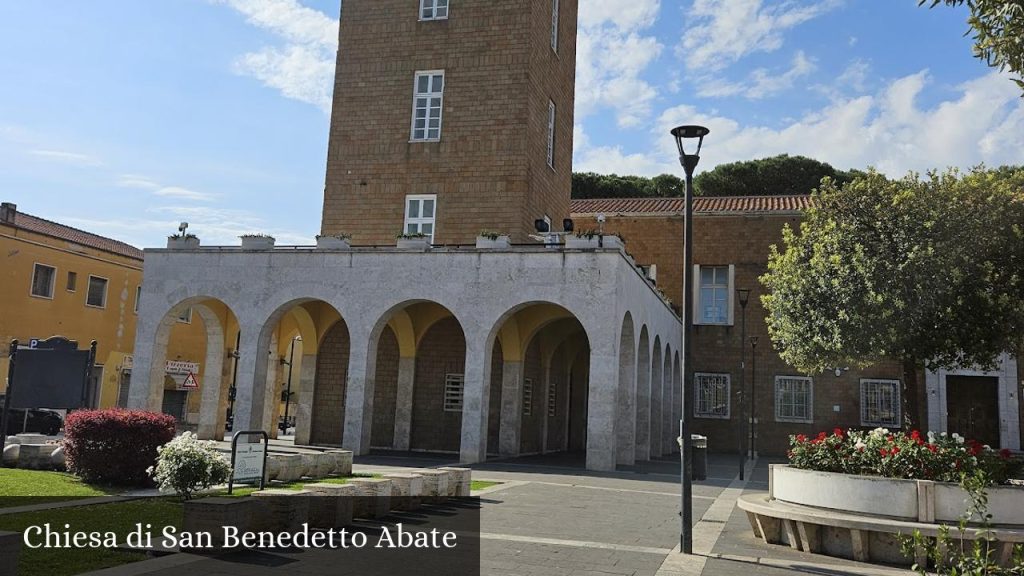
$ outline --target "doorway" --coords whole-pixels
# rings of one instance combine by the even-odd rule
[[[998,400],[999,377],[981,376],[960,376],[946,375],[947,428],[950,433],[957,433],[969,439],[974,439],[995,449],[1000,448],[1000,438]]]

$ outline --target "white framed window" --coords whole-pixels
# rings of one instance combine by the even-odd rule
[[[448,18],[448,6],[449,0],[420,0],[420,20],[439,20]]]
[[[86,305],[90,307],[102,308],[106,307],[108,279],[90,275],[86,300]]]
[[[77,273],[70,270],[67,274],[66,290],[70,292],[75,292],[77,288]]]
[[[30,288],[30,292],[32,296],[49,299],[53,299],[56,274],[56,268],[45,264],[35,263],[34,265],[32,283]]]
[[[444,390],[443,409],[446,412],[462,412],[463,404],[464,374],[446,374]]]
[[[414,84],[414,92],[411,137],[411,141],[440,141],[443,104],[444,82],[444,70],[420,71],[415,73]]]
[[[896,428],[901,427],[901,403],[900,382],[896,380],[874,379],[861,379],[861,426]]]
[[[693,272],[696,279],[694,283],[694,323],[708,325],[732,325],[734,320],[733,292],[735,269],[733,265],[718,265],[714,266],[700,265],[693,268]]]
[[[557,416],[557,383],[553,381],[550,381],[547,396],[547,415],[552,418]]]
[[[813,381],[811,377],[791,376],[775,376],[775,420],[781,422],[813,423]]]
[[[559,20],[560,4],[559,0],[552,0],[552,19],[551,42],[551,49],[557,54],[558,50],[558,46],[559,34],[558,36]]]
[[[523,385],[523,403],[522,412],[523,416],[532,416],[533,398],[533,380],[530,378],[524,378]]]
[[[192,324],[193,309],[190,307],[188,307],[180,314],[177,320],[179,323]]]
[[[406,205],[404,225],[403,229],[405,234],[424,234],[432,244],[435,232],[436,210],[436,195],[408,195],[406,199]]]
[[[695,417],[725,419],[730,419],[730,375],[717,373],[695,373],[694,377]]]
[[[135,298],[134,309],[134,313],[139,313],[139,307],[142,293],[142,289],[141,285],[137,286]]]
[[[549,167],[554,169],[555,143],[556,106],[554,102],[549,100],[548,128],[547,139],[547,162]]]

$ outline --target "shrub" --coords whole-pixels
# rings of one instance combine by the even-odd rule
[[[155,464],[157,453],[157,448],[172,440],[175,434],[175,420],[172,416],[152,412],[116,409],[106,410],[86,410],[73,412],[68,415],[65,422],[65,437],[63,443],[68,470],[86,481],[132,486],[147,486],[152,484],[146,470]]]
[[[947,482],[959,482],[964,474],[971,476],[980,473],[993,484],[1004,484],[1020,472],[1022,463],[1013,458],[1008,450],[995,451],[988,446],[955,434],[951,435],[928,433],[926,437],[916,430],[909,434],[878,428],[869,432],[837,430],[830,435],[822,431],[815,439],[800,435],[791,436],[788,454],[792,467],[811,470],[878,476],[893,478],[928,480]]]
[[[193,493],[227,481],[231,471],[231,466],[227,459],[215,449],[215,442],[201,441],[191,432],[187,432],[158,449],[157,465],[147,470],[157,483],[161,492],[173,492],[186,499],[190,499]]]

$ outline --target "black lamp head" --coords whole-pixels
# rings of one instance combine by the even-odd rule
[[[568,232],[574,232],[574,222],[571,218],[563,219],[563,231]]]
[[[548,233],[550,230],[550,226],[548,222],[544,219],[535,219],[535,228],[538,233]]]
[[[750,292],[750,289],[742,288],[737,289],[737,293],[739,302],[743,308],[748,304]]]

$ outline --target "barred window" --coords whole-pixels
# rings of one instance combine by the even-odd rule
[[[523,403],[522,412],[524,416],[532,416],[533,394],[533,380],[529,378],[525,378],[523,384]]]
[[[547,409],[548,417],[556,417],[557,413],[557,384],[553,380],[549,385],[547,400]]]
[[[796,422],[811,423],[813,419],[813,381],[810,377],[787,376],[777,376],[775,380],[775,420],[785,422]]]
[[[900,388],[899,380],[863,379],[861,383],[861,426],[868,426],[896,428],[901,427]]]
[[[463,407],[463,396],[464,374],[447,374],[445,381],[443,410],[446,412],[461,412]]]
[[[420,0],[420,20],[439,20],[448,18],[448,0]]]
[[[726,374],[696,373],[694,377],[695,409],[695,417],[728,419],[730,415],[730,376]]]
[[[104,278],[90,275],[87,294],[86,305],[91,307],[104,308],[106,305],[108,280]]]

